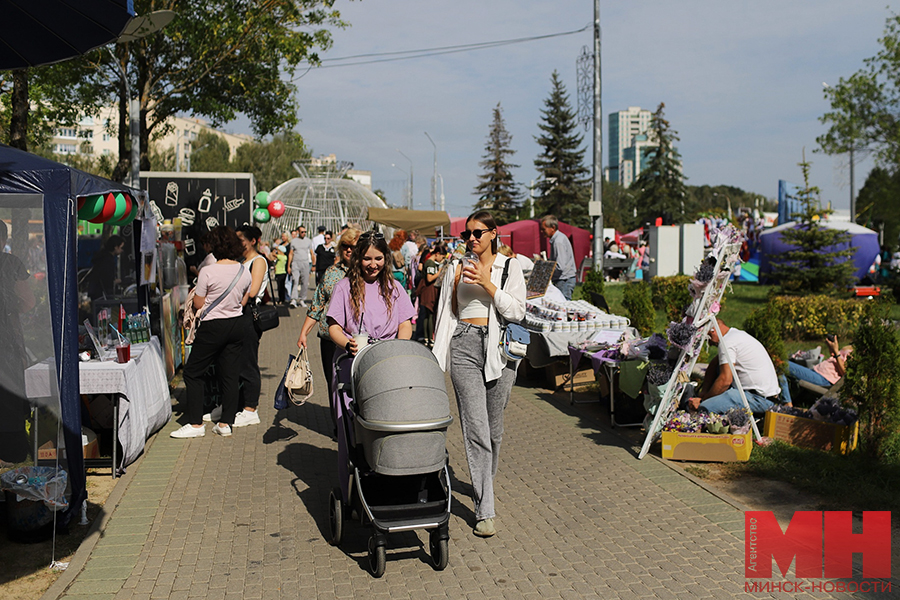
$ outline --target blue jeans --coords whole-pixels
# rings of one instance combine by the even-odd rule
[[[711,397],[701,403],[700,408],[710,413],[723,414],[732,408],[743,408],[743,403],[738,389],[733,386],[720,395]],[[764,413],[776,404],[768,399],[746,390],[744,391],[751,411],[754,413]]]
[[[828,381],[825,377],[813,370],[793,362],[788,362],[789,374],[791,378],[827,388],[831,387],[832,383]],[[782,383],[783,399],[787,402],[792,402],[789,387],[786,382]]]
[[[576,277],[570,278],[557,280],[554,284],[563,294],[567,300],[571,300],[576,283]]]

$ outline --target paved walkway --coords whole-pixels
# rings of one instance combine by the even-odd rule
[[[427,553],[427,534],[413,533],[390,535],[385,577],[375,580],[366,570],[366,547],[369,531],[356,523],[345,524],[345,541],[340,549],[328,545],[328,492],[336,483],[336,453],[321,375],[316,379],[317,394],[308,404],[275,414],[271,400],[305,314],[297,310],[276,330],[265,334],[260,354],[263,374],[262,424],[236,430],[233,437],[223,439],[208,432],[205,438],[178,441],[167,436],[178,424],[173,421],[159,435],[141,461],[130,469],[128,486],[87,563],[62,595],[68,600],[226,598],[496,598],[627,598],[836,597],[825,593],[745,594],[743,572],[743,515],[740,507],[711,493],[654,458],[635,459],[635,450],[597,422],[598,406],[570,410],[567,395],[516,386],[506,413],[506,432],[497,483],[498,536],[485,540],[472,535],[473,514],[469,483],[458,423],[449,432],[450,463],[454,480],[449,566],[443,573],[432,570]]]

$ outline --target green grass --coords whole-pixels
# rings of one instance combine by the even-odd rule
[[[737,478],[746,474],[787,482],[800,489],[818,495],[843,510],[881,510],[900,511],[900,466],[897,462],[889,463],[880,463],[856,451],[846,456],[834,453],[800,448],[776,441],[767,447],[754,446],[750,459],[747,463],[728,463],[727,472],[730,477]]]

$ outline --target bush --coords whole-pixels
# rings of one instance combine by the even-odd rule
[[[652,297],[652,305],[659,310],[664,310],[669,321],[681,321],[684,309],[691,304],[692,300],[689,290],[691,277],[687,275],[676,275],[665,277],[655,277],[651,279]]]
[[[786,296],[773,296],[768,300],[774,311],[772,315],[780,320],[781,334],[784,339],[820,339],[829,333],[835,333],[842,337],[852,337],[858,325],[861,321],[870,302],[856,299],[840,299],[818,295],[800,297]]]
[[[785,372],[787,367],[787,361],[782,334],[779,315],[770,303],[751,312],[743,323],[742,329],[755,338],[765,347],[778,373],[781,374]]]
[[[871,302],[866,305],[866,312],[856,332],[853,352],[848,359],[844,385],[841,389],[841,397],[855,403],[860,417],[860,446],[864,453],[881,461],[890,462],[900,459],[900,339],[894,327],[887,319],[889,305],[885,302]]]
[[[585,275],[581,290],[582,297],[588,301],[591,301],[591,294],[594,293],[602,295],[604,294],[604,278],[602,272],[591,269]]]
[[[655,311],[652,304],[650,286],[645,282],[641,281],[626,284],[622,301],[623,305],[628,312],[628,315],[631,322],[631,326],[637,329],[641,335],[646,337],[652,333],[655,319]]]

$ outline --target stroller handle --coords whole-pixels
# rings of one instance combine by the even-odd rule
[[[453,421],[452,415],[442,420],[427,422],[403,423],[394,423],[390,424],[386,423],[367,421],[357,415],[355,419],[363,428],[372,431],[401,433],[403,432],[442,429],[448,427]]]

